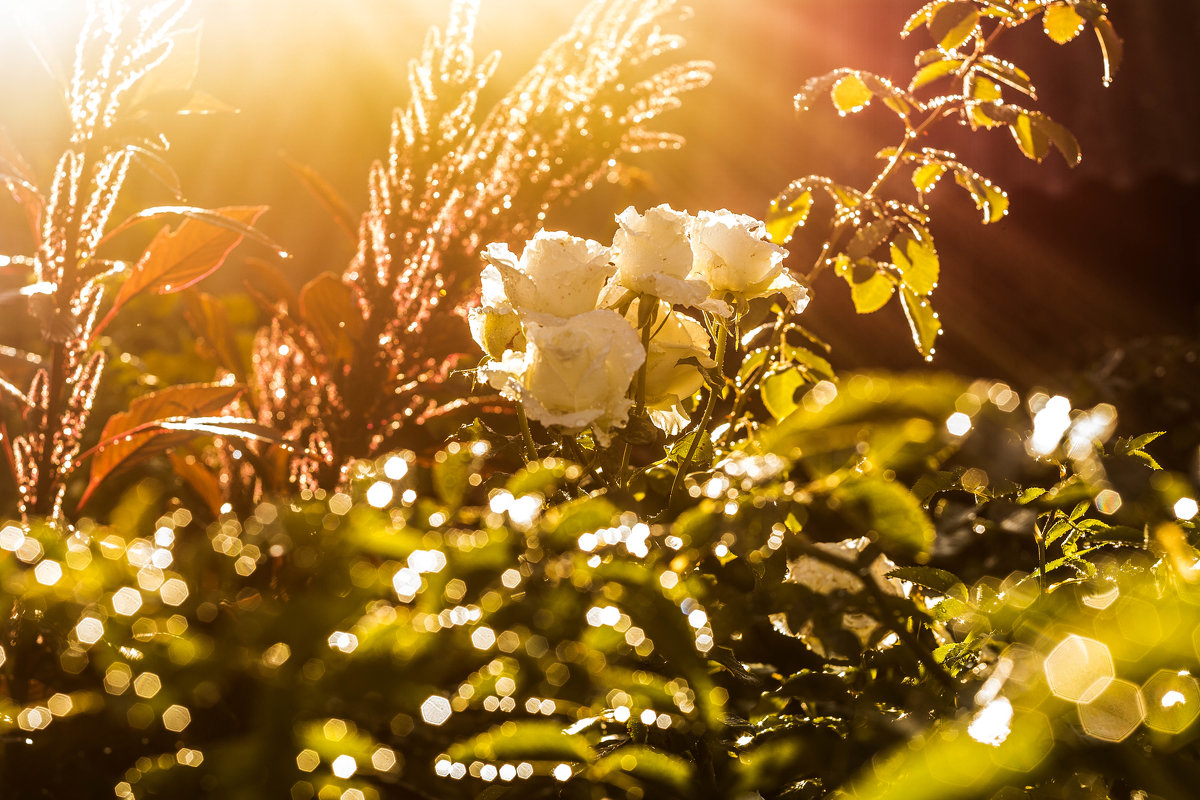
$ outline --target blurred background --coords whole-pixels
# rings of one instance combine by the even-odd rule
[[[945,327],[933,368],[1005,378],[1021,386],[1054,385],[1091,364],[1110,369],[1133,349],[1150,361],[1148,379],[1176,380],[1181,368],[1194,378],[1200,257],[1194,221],[1200,209],[1199,91],[1200,4],[1170,0],[1111,0],[1111,17],[1126,42],[1126,61],[1112,88],[1103,88],[1099,48],[1090,31],[1065,47],[1056,46],[1034,28],[1004,42],[1002,52],[1027,70],[1040,90],[1040,108],[1076,132],[1084,152],[1083,164],[1070,171],[1055,152],[1041,165],[1025,160],[1005,130],[940,141],[1011,194],[1009,218],[985,228],[968,197],[949,184],[932,194],[933,230],[942,258],[942,281],[934,297]],[[391,108],[407,100],[406,69],[430,24],[444,24],[449,0],[196,0],[190,17],[205,26],[198,88],[241,110],[237,113],[171,121],[172,158],[188,200],[200,205],[266,204],[272,208],[259,225],[297,257],[286,266],[296,286],[323,270],[342,271],[352,246],[285,164],[284,154],[323,174],[357,213],[365,207],[367,166],[386,151]],[[762,217],[771,198],[793,179],[813,172],[864,186],[876,169],[875,152],[898,141],[897,122],[879,107],[842,120],[825,105],[799,116],[790,100],[806,79],[842,65],[868,69],[907,82],[915,53],[927,45],[924,32],[902,41],[897,31],[919,3],[906,0],[693,0],[694,15],[679,27],[689,40],[686,57],[714,60],[717,78],[659,124],[688,138],[685,150],[633,158],[635,181],[599,187],[549,218],[548,226],[609,240],[614,214],[631,203],[643,208],[662,202],[692,211],[725,208]],[[59,91],[24,39],[27,31],[67,67],[84,10],[83,0],[5,0],[0,12],[0,123],[46,184],[66,137],[66,118]],[[927,368],[913,349],[901,311],[894,303],[867,317],[855,316],[844,283],[827,273],[816,284],[806,322],[832,345],[837,367]],[[477,46],[504,53],[492,100],[514,82],[585,4],[584,0],[484,0]],[[31,247],[17,211],[6,201],[0,211],[0,253],[27,253]],[[810,268],[822,230],[797,235],[790,265],[800,273]],[[236,291],[238,256],[205,288]],[[157,204],[171,199],[150,180],[129,184]],[[25,31],[11,23],[19,10]],[[1167,364],[1154,360],[1173,347]]]

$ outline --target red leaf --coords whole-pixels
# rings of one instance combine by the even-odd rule
[[[348,362],[353,358],[355,347],[362,334],[362,313],[355,302],[351,288],[333,273],[322,273],[303,287],[299,300],[300,313],[304,321],[312,330],[322,348],[324,355],[332,362]]]
[[[244,233],[196,218],[186,218],[174,231],[165,226],[153,239],[119,290],[112,309],[96,330],[102,329],[125,303],[145,289],[161,294],[171,293],[185,289],[208,276],[222,265],[229,254],[244,238]],[[264,206],[218,208],[215,213],[242,225],[252,225],[268,208]]]
[[[181,431],[169,431],[161,427],[161,422],[200,415],[214,414],[235,400],[242,391],[242,387],[217,384],[189,384],[172,387],[136,398],[131,404],[129,411],[116,414],[109,419],[101,433],[99,444],[89,452],[93,455],[88,485],[80,502],[81,507],[105,478],[135,456],[140,458],[165,449],[195,436],[195,432]]]

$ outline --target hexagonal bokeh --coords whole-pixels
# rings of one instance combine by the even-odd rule
[[[1116,614],[1118,627],[1124,637],[1142,646],[1155,646],[1163,637],[1163,623],[1154,605],[1140,598],[1125,597],[1118,606]]]
[[[1045,659],[1044,670],[1049,688],[1058,697],[1076,703],[1087,703],[1098,697],[1115,677],[1115,670],[1110,650],[1101,642],[1072,633],[1058,644]]]
[[[1186,671],[1164,670],[1157,671],[1144,685],[1142,691],[1146,709],[1145,725],[1163,733],[1178,734],[1191,725],[1200,713],[1200,682]]]
[[[1085,732],[1094,738],[1110,742],[1120,742],[1132,734],[1145,718],[1147,711],[1139,685],[1122,679],[1113,679],[1099,695],[1089,702],[1079,705],[1078,710],[1081,724]]]

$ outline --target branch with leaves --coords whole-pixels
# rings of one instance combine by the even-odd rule
[[[1108,18],[1106,5],[1095,0],[933,0],[919,9],[902,28],[904,37],[924,28],[934,45],[915,56],[916,71],[905,86],[868,72],[843,68],[808,81],[795,100],[797,110],[806,112],[820,95],[827,93],[840,116],[858,113],[877,99],[893,112],[904,129],[900,142],[877,153],[882,165],[868,188],[858,189],[819,175],[794,180],[770,205],[766,222],[776,242],[785,243],[807,222],[817,195],[826,195],[833,204],[831,227],[815,262],[804,277],[810,283],[830,268],[847,283],[857,312],[873,313],[898,296],[918,351],[931,361],[941,326],[931,301],[941,270],[924,198],[948,175],[971,196],[985,224],[997,222],[1008,212],[1007,193],[947,151],[924,144],[933,131],[947,120],[975,131],[1008,128],[1024,156],[1040,162],[1054,147],[1071,167],[1082,158],[1077,140],[1067,128],[1027,105],[1038,98],[1030,76],[1017,65],[995,56],[994,45],[1005,34],[1040,17],[1045,34],[1058,45],[1071,42],[1090,24],[1100,44],[1107,86],[1122,59],[1122,44]],[[893,186],[896,176],[907,173],[911,180],[907,192]]]

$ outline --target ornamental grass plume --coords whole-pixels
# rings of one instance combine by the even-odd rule
[[[448,383],[458,355],[468,348],[464,309],[478,297],[477,260],[484,243],[503,237],[524,237],[544,220],[548,209],[616,172],[629,154],[681,147],[681,138],[648,127],[661,114],[679,105],[681,95],[710,81],[711,64],[673,59],[684,40],[666,29],[686,13],[671,0],[596,0],[585,8],[570,31],[554,43],[525,77],[489,110],[479,108],[480,95],[490,83],[499,54],[477,59],[473,45],[479,0],[455,0],[446,31],[431,30],[421,56],[409,65],[410,101],[395,112],[388,154],[370,168],[368,209],[359,226],[357,254],[343,275],[321,277],[321,288],[302,291],[298,308],[272,303],[273,321],[259,332],[255,345],[251,398],[260,422],[277,428],[298,445],[291,454],[267,453],[273,471],[242,469],[241,479],[265,488],[334,486],[344,479],[351,459],[374,456],[402,445],[421,449],[422,424],[479,401]],[[494,248],[489,255],[495,264],[513,266],[511,257]]]

